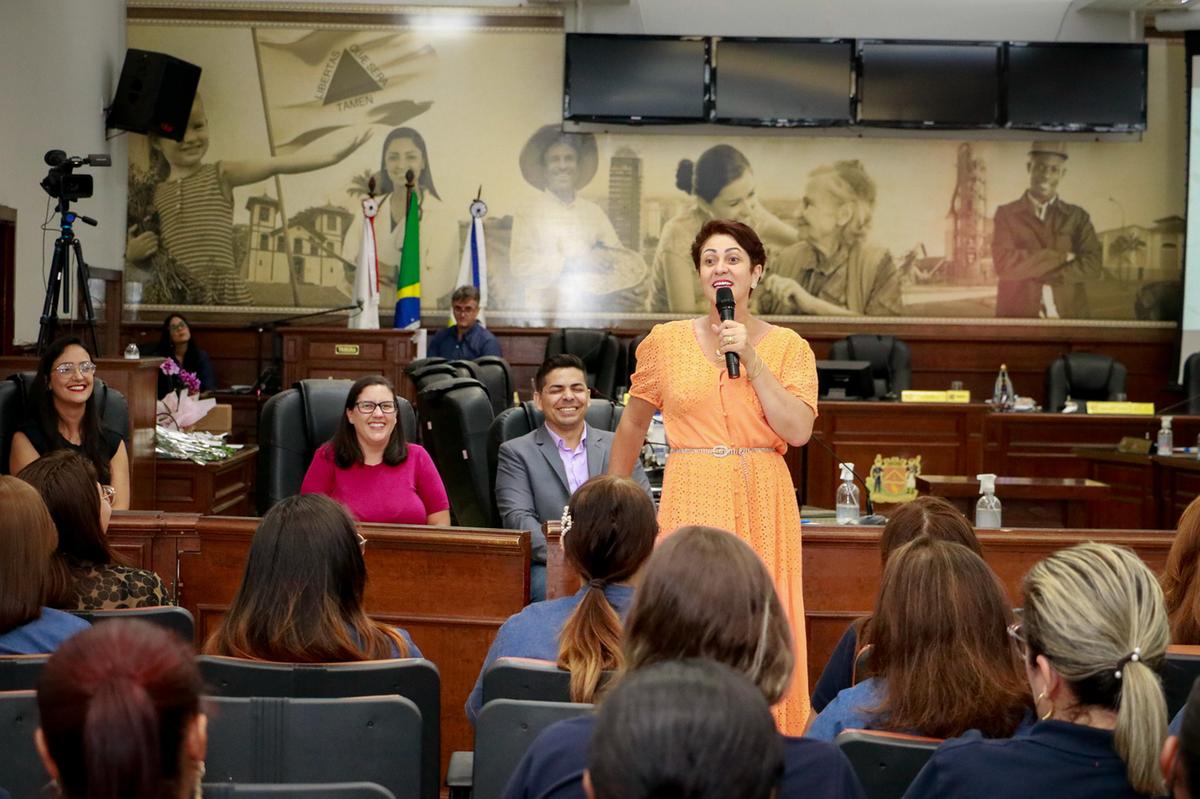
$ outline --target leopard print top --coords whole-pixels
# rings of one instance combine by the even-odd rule
[[[67,610],[100,610],[162,606],[171,604],[166,588],[157,574],[152,571],[115,564],[98,565],[87,561],[80,561],[69,565],[74,584],[76,606]]]

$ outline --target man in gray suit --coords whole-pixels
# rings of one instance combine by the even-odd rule
[[[590,477],[607,473],[613,432],[596,429],[585,422],[590,398],[584,363],[576,356],[565,354],[548,357],[535,376],[534,402],[545,418],[544,424],[526,435],[503,443],[499,450],[496,480],[496,498],[504,529],[530,530],[532,541],[531,597],[535,602],[545,599],[546,542],[542,529],[542,522],[561,518],[564,507],[575,490]],[[638,464],[632,477],[650,493],[649,481]]]

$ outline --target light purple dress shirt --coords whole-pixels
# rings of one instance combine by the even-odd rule
[[[567,478],[569,491],[572,495],[582,484],[589,479],[586,446],[587,426],[584,426],[579,443],[574,450],[568,449],[564,439],[556,433],[547,424],[546,429],[556,446],[556,450],[563,464]]]

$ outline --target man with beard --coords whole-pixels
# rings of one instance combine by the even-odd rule
[[[546,418],[543,425],[525,435],[506,442],[500,446],[496,479],[496,499],[504,529],[530,530],[532,547],[531,598],[538,602],[545,598],[546,541],[542,529],[543,521],[560,519],[571,494],[590,477],[607,473],[613,433],[589,426],[585,421],[590,398],[584,362],[575,355],[562,354],[547,358],[536,373],[534,403]],[[631,477],[649,493],[651,485],[639,464]]]
[[[1019,200],[996,208],[992,249],[994,267],[998,277],[996,317],[1088,318],[1086,283],[1100,277],[1102,248],[1088,214],[1080,207],[1063,202],[1057,195],[1058,184],[1066,173],[1067,150],[1065,141],[1033,142],[1027,167],[1031,186]]]

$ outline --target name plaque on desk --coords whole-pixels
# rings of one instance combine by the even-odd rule
[[[1086,405],[1086,413],[1090,415],[1132,415],[1151,416],[1155,415],[1154,403],[1148,402],[1088,401]]]
[[[342,356],[359,356],[361,353],[360,345],[356,344],[335,344],[335,355]]]
[[[964,404],[970,402],[970,392],[966,390],[902,390],[901,395],[901,402],[928,403],[955,403]]]

